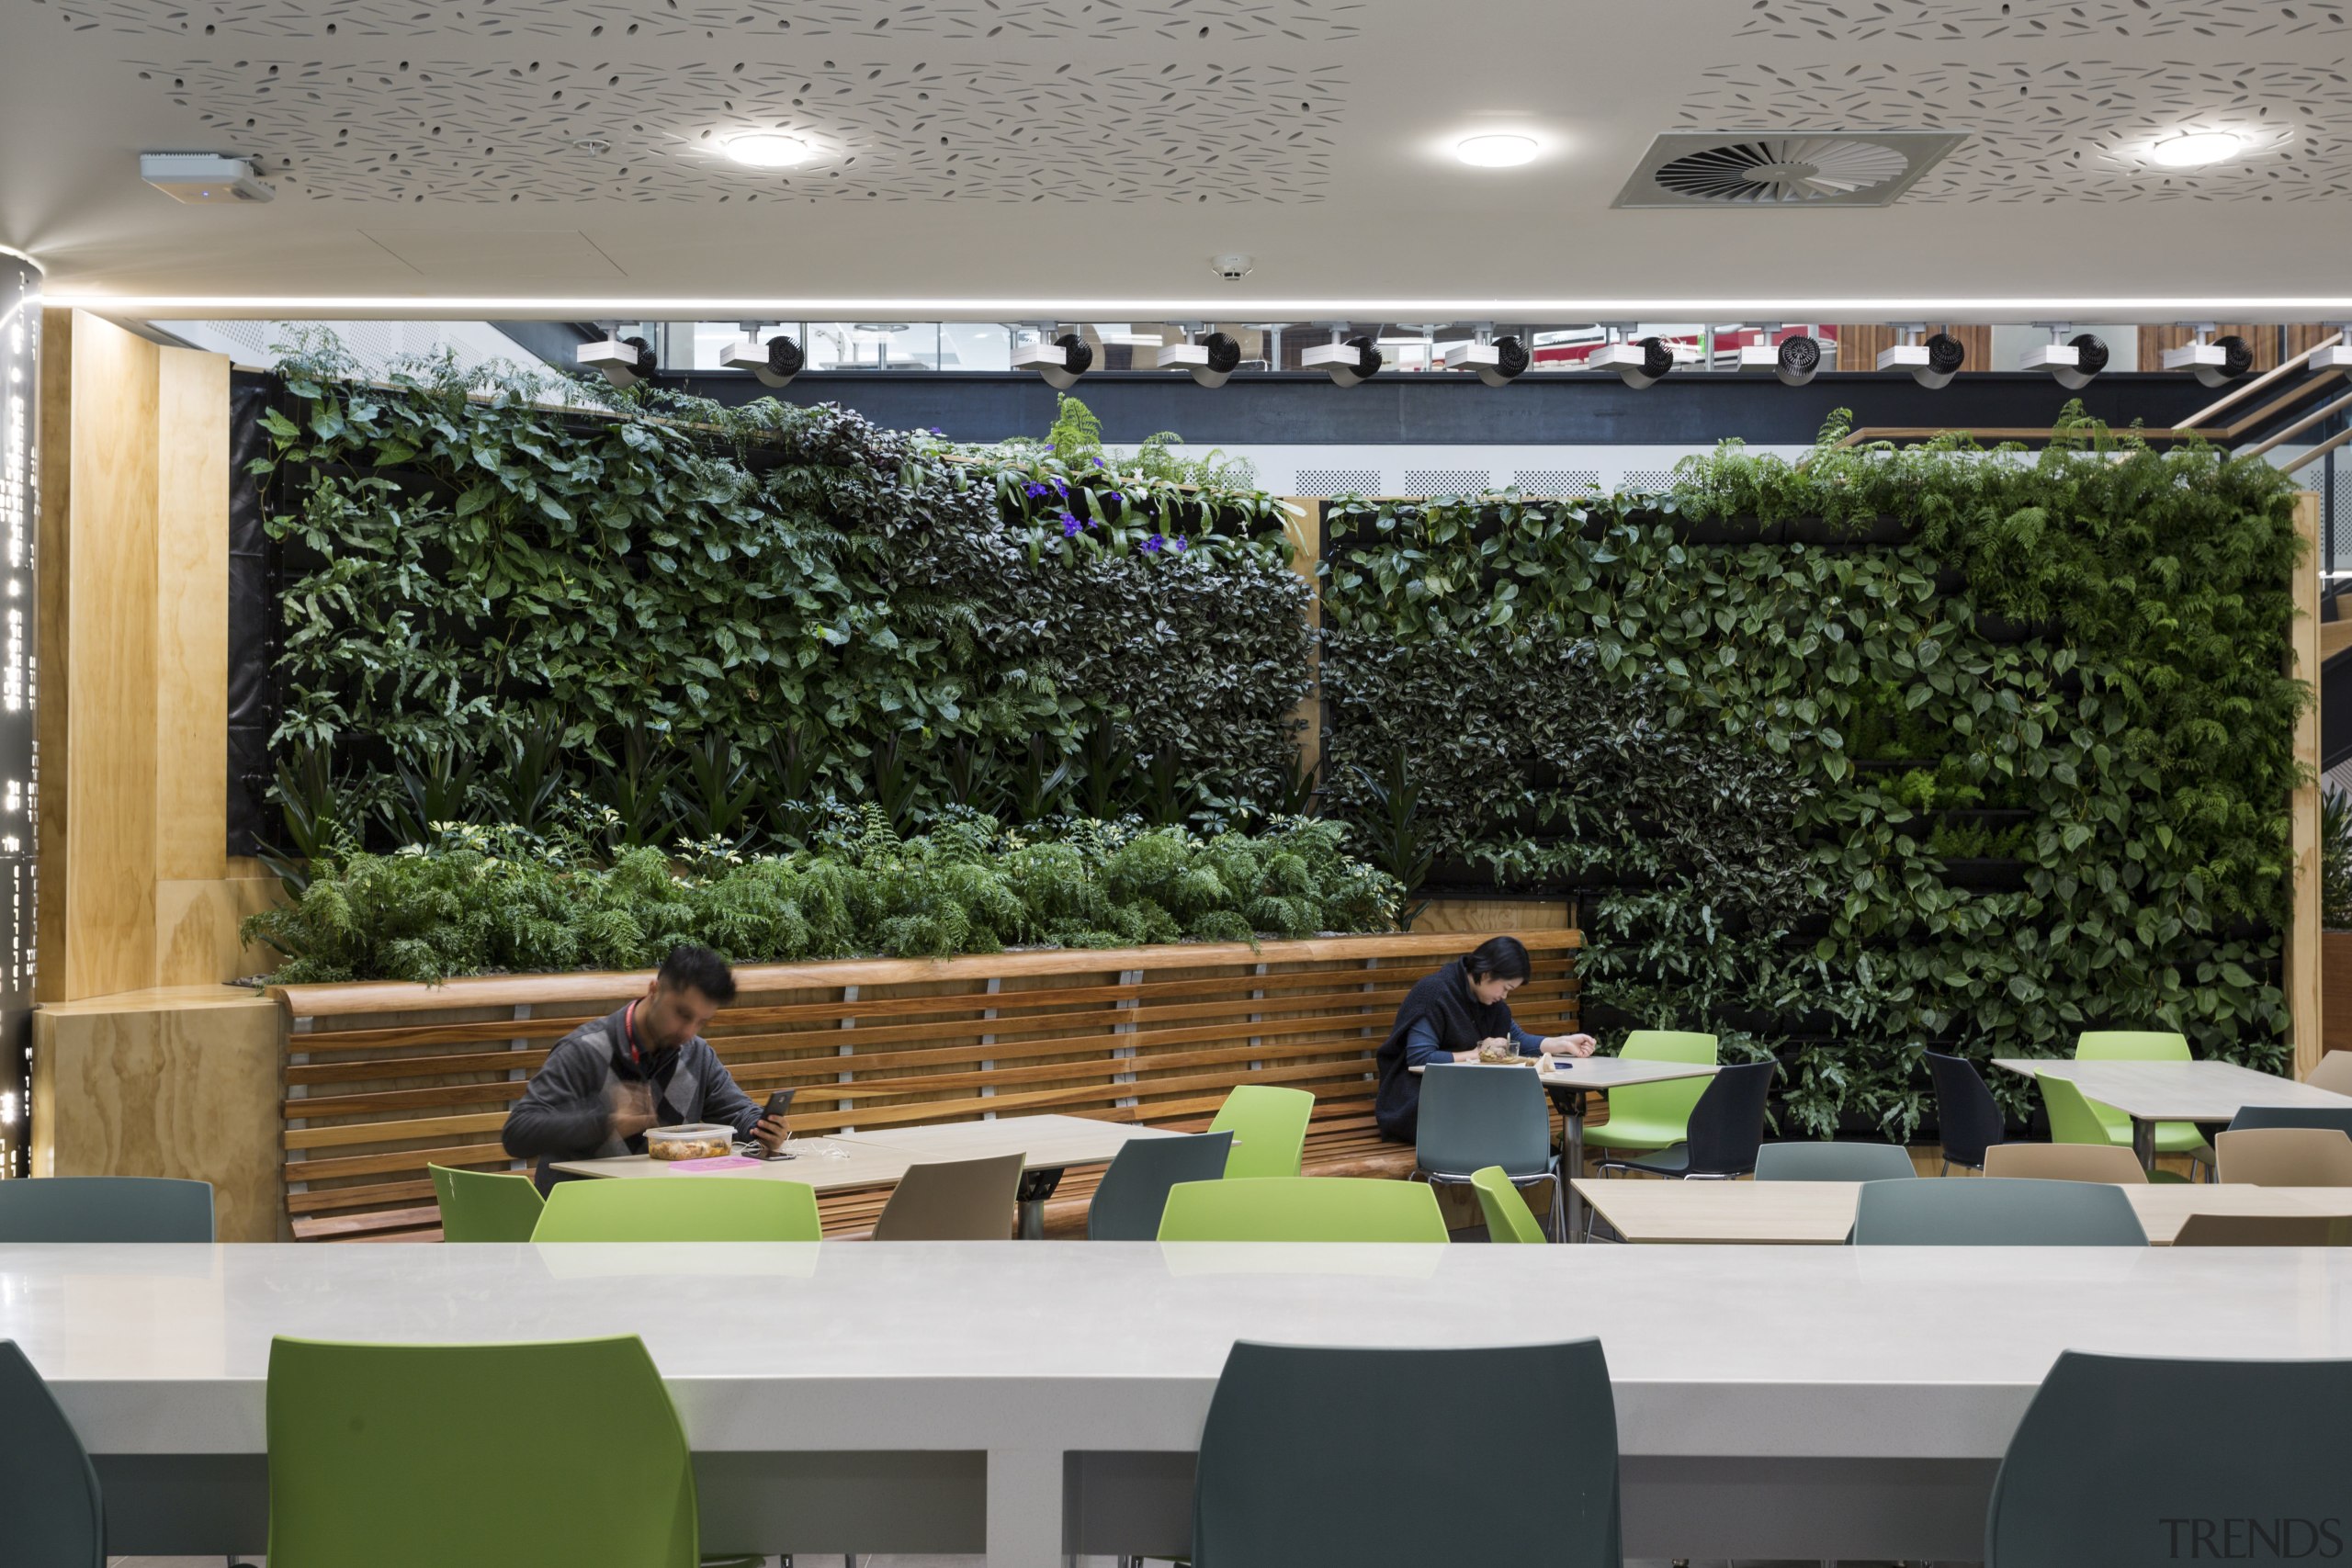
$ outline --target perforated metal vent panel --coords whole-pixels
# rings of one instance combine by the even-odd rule
[[[1374,469],[1329,468],[1304,468],[1298,470],[1289,493],[1300,497],[1323,498],[1354,494],[1366,495],[1379,493],[1380,473]]]
[[[1628,491],[1653,491],[1671,489],[1673,476],[1670,470],[1645,468],[1625,470],[1620,477],[1618,489]]]
[[[2337,5],[2282,5],[2274,0],[2209,0],[2201,2],[2135,0],[1764,0],[1750,12],[1739,30],[1746,36],[1849,44],[1887,38],[1950,45],[1965,40],[2094,39],[2114,48],[2113,39],[2177,38],[2188,41],[2231,38],[2291,38],[2305,46],[2343,38],[2352,31],[2352,18]]]
[[[1598,491],[1600,484],[1599,470],[1590,468],[1573,469],[1519,470],[1513,477],[1513,487],[1529,495],[1548,498],[1580,498]]]
[[[1416,498],[1431,498],[1474,496],[1485,493],[1493,487],[1494,478],[1491,470],[1408,469],[1404,476],[1401,494]]]

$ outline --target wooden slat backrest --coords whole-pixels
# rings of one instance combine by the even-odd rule
[[[1317,1094],[1317,1135],[1349,1138],[1370,1128],[1371,1060],[1411,981],[1476,940],[1450,932],[1279,942],[1022,953],[930,961],[870,960],[738,967],[739,999],[716,1018],[708,1038],[747,1093],[797,1087],[794,1127],[808,1134],[1045,1111],[1182,1126],[1204,1124],[1238,1082],[1304,1087]],[[381,1212],[385,1229],[412,1228],[429,1164],[510,1168],[497,1138],[507,1111],[557,1038],[646,990],[648,974],[468,977],[434,987],[394,983],[272,987],[287,1019],[286,1177],[297,1235],[368,1235],[367,1211]],[[1522,931],[1536,974],[1511,999],[1516,1017],[1538,1032],[1566,1032],[1577,1023],[1576,931]],[[828,1201],[828,1223],[865,1223],[880,1196],[848,1193]]]

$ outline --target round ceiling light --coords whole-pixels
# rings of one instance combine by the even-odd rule
[[[1487,133],[1469,137],[1457,142],[1454,151],[1462,163],[1477,167],[1510,167],[1522,165],[1533,161],[1541,149],[1536,140],[1526,135],[1509,133]]]
[[[736,162],[756,168],[787,168],[806,163],[814,155],[814,151],[806,141],[774,130],[744,133],[728,139],[722,143],[725,153]]]
[[[2196,167],[2225,161],[2246,149],[2248,139],[2235,132],[2216,130],[2188,132],[2156,140],[2149,148],[2150,160],[2162,166],[2180,168]]]

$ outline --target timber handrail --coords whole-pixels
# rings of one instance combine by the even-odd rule
[[[1121,949],[1035,949],[944,958],[820,960],[783,964],[740,964],[733,969],[739,991],[745,994],[813,987],[868,987],[1078,972],[1141,971],[1259,962],[1267,953],[1258,944],[1177,942]],[[294,1018],[624,1000],[646,990],[653,970],[465,976],[433,985],[410,982],[371,981],[269,987],[266,992]],[[1271,942],[1284,963],[1460,953],[1476,942],[1461,932],[1340,936]],[[1581,947],[1581,932],[1570,930],[1518,932],[1530,950],[1550,952]]]

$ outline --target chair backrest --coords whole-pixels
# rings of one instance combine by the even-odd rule
[[[0,1244],[111,1243],[212,1243],[215,1238],[212,1187],[208,1182],[160,1178],[94,1176],[44,1178],[0,1182]]]
[[[1124,1145],[1102,1175],[1090,1202],[1087,1235],[1091,1240],[1152,1241],[1158,1236],[1170,1189],[1178,1183],[1217,1179],[1224,1175],[1233,1134],[1218,1132],[1179,1137],[1134,1139]]]
[[[0,1338],[0,1561],[15,1568],[107,1568],[102,1499],[97,1477],[76,1433],[41,1378],[14,1341]]]
[[[2078,1145],[2114,1145],[2114,1138],[2090,1101],[2072,1080],[2055,1075],[2036,1073],[2035,1080],[2041,1091],[2050,1122],[2052,1139],[2054,1144]]]
[[[1295,1568],[1301,1563],[1350,1563],[1364,1568],[1416,1568],[1442,1562],[1508,1568],[1620,1568],[1616,1426],[1607,1366],[1597,1339],[1566,1344],[1458,1349],[1353,1349],[1234,1344],[1199,1439],[1193,1537],[1194,1561],[1219,1568]],[[1396,1468],[1398,1433],[1431,1452],[1487,1454],[1494,1462],[1462,1462],[1440,1477],[1366,1492]]]
[[[1490,1240],[1497,1243],[1544,1243],[1548,1239],[1523,1198],[1501,1166],[1490,1166],[1473,1173],[1471,1180],[1479,1201]]]
[[[1770,1060],[1724,1066],[1713,1077],[1690,1114],[1687,1136],[1689,1174],[1739,1174],[1753,1169],[1763,1136],[1767,1102],[1777,1064]]]
[[[551,1190],[531,1239],[535,1242],[814,1242],[822,1235],[813,1189],[805,1183],[745,1177],[664,1175],[632,1179],[583,1179],[560,1182]]]
[[[1315,1104],[1311,1092],[1275,1086],[1243,1084],[1231,1089],[1207,1130],[1234,1134],[1225,1175],[1229,1178],[1296,1177],[1302,1172],[1304,1143]]]
[[[1618,1054],[1624,1058],[1714,1066],[1719,1060],[1718,1036],[1709,1032],[1639,1029],[1629,1032]]]
[[[456,1243],[530,1242],[545,1202],[530,1178],[514,1173],[476,1172],[435,1165],[429,1167],[442,1224],[443,1241]]]
[[[2303,1081],[2312,1087],[2352,1097],[2352,1050],[2327,1051]]]
[[[274,1568],[413,1568],[423,1563],[509,1563],[520,1568],[695,1568],[699,1548],[695,1486],[687,1438],[644,1344],[630,1337],[557,1343],[428,1346],[342,1344],[282,1338],[273,1340],[266,1393],[270,1522],[267,1558]],[[655,1185],[650,1179],[597,1181],[598,1186]]]
[[[2222,1131],[2215,1138],[2220,1180],[2224,1183],[2266,1186],[2312,1187],[2352,1187],[2352,1136],[2330,1128],[2269,1127]]]
[[[2192,1560],[2314,1561],[2340,1551],[2346,1474],[2352,1472],[2352,1434],[2342,1416],[2352,1397],[2352,1361],[2179,1360],[2094,1355],[2067,1349],[2060,1354],[2009,1441],[1986,1515],[1985,1568],[2078,1568],[2086,1563],[2160,1563]],[[2181,1418],[2193,1411],[2199,1425],[2228,1438],[2211,1443],[2181,1441]],[[2322,1520],[2338,1534],[2334,1541],[2317,1539]]]
[[[1011,1240],[1025,1156],[1016,1154],[979,1158],[912,1164],[891,1194],[872,1229],[876,1241]]]
[[[2184,1035],[2171,1031],[2092,1031],[2079,1033],[2075,1056],[2080,1060],[2190,1061],[2192,1053]]]
[[[1416,1158],[1421,1171],[1462,1177],[1487,1166],[1499,1166],[1511,1175],[1534,1175],[1547,1170],[1551,1158],[1550,1116],[1544,1090],[1537,1073],[1529,1068],[1457,1064],[1434,1065],[1425,1069],[1419,1096]]]
[[[2112,1144],[2064,1143],[2043,1144],[2009,1143],[1986,1150],[1983,1172],[1986,1178],[2090,1182],[2121,1185],[2146,1185],[2150,1178],[2130,1149]]]
[[[2230,1123],[2230,1130],[2274,1128],[2322,1128],[2341,1131],[2352,1136],[2352,1107],[2280,1106],[2246,1105],[2240,1109]]]
[[[2001,1111],[1974,1065],[1964,1057],[1923,1050],[1936,1100],[1941,1145],[1947,1161],[1965,1167],[1982,1167],[1988,1148],[2001,1144],[2006,1136]]]
[[[1216,1180],[1179,1184],[1170,1190],[1158,1239],[1163,1242],[1446,1242],[1449,1234],[1433,1193],[1425,1184],[1390,1179],[1293,1177]]]
[[[2129,1200],[2119,1187],[2088,1183],[1989,1179],[1865,1183],[1860,1190],[1853,1239],[1858,1245],[2011,1246],[2147,1246],[2146,1235]]]
[[[2176,1247],[2208,1246],[2272,1247],[2334,1247],[2352,1245],[2352,1219],[2322,1215],[2260,1215],[2209,1213],[2191,1214],[2185,1220],[2173,1243]]]
[[[1760,1146],[1755,1159],[1755,1179],[1759,1181],[1856,1181],[1915,1178],[1917,1173],[1907,1150],[1893,1144],[1816,1142],[1775,1142]]]

